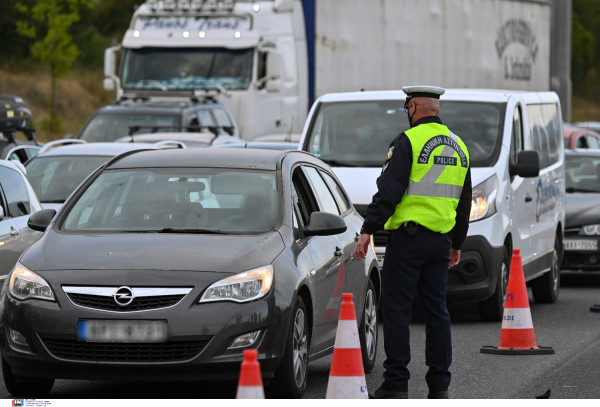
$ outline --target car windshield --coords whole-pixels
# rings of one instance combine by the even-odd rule
[[[106,170],[91,184],[70,210],[62,226],[63,230],[77,232],[130,232],[240,234],[259,234],[274,229],[279,215],[279,204],[274,171],[229,170],[209,168],[159,168],[155,169],[136,169]]]
[[[127,89],[152,89],[164,91],[169,90],[200,89],[247,89],[251,81],[252,49],[198,48],[148,48],[126,49],[122,70],[122,86]],[[163,61],[170,61],[166,65]]]
[[[310,125],[307,148],[311,153],[334,166],[347,166],[378,167],[382,165],[390,144],[399,133],[409,128],[407,114],[402,111],[404,100],[396,101],[378,101],[340,102],[324,103]],[[469,151],[472,167],[481,167],[493,165],[498,156],[501,145],[503,130],[504,104],[473,102],[441,101],[440,114],[443,123],[463,140]]]
[[[600,193],[600,157],[567,155],[565,159],[566,166],[565,171],[565,176],[566,192],[569,193],[579,192],[588,193]]]
[[[82,139],[88,142],[111,142],[123,137],[139,133],[147,133],[158,129],[161,131],[181,131],[181,122],[179,117],[174,115],[168,115],[146,114],[142,113],[134,114],[109,114],[101,113],[93,116],[83,129],[78,138]]]
[[[111,156],[48,156],[44,157],[37,157],[27,163],[27,177],[35,192],[41,202],[50,203],[63,203],[66,199],[85,178],[97,168],[109,160]]]

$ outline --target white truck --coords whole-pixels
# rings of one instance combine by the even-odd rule
[[[246,0],[149,0],[137,8],[121,44],[105,50],[105,89],[116,90],[117,99],[151,98],[212,95],[228,106],[240,128],[241,137],[250,140],[258,137],[286,139],[300,134],[312,101],[325,93],[346,91],[398,89],[409,84],[430,84],[445,87],[489,88],[544,91],[552,89],[551,83],[561,83],[551,71],[551,57],[558,52],[551,39],[553,6],[550,0],[285,0],[258,1]]]

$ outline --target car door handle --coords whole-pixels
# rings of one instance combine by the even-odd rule
[[[527,195],[525,199],[525,202],[530,202],[534,199],[529,195]]]
[[[337,256],[341,256],[343,255],[342,250],[338,247],[336,245],[336,249],[334,253]]]
[[[10,235],[15,236],[19,235],[19,231],[13,227],[11,227]]]
[[[358,233],[356,233],[354,239],[354,241],[358,241],[360,238],[360,234]]]

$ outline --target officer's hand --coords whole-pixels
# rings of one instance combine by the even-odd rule
[[[459,263],[460,259],[460,255],[461,251],[453,248],[451,248],[450,251],[450,256],[449,267],[447,268],[451,268],[455,266]]]
[[[359,239],[353,253],[354,254],[354,258],[358,261],[364,259],[366,256],[368,248],[370,241],[370,235],[366,233],[362,233]]]

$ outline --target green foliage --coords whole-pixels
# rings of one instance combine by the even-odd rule
[[[571,67],[574,93],[583,96],[590,97],[600,89],[600,84],[598,75],[600,72],[600,0],[573,0],[572,25],[572,44]]]
[[[16,30],[22,36],[29,38],[40,38],[31,45],[31,55],[49,67],[53,77],[59,77],[65,75],[71,70],[73,63],[79,54],[79,50],[75,43],[69,31],[72,25],[80,19],[79,6],[90,6],[89,0],[41,0],[32,6],[21,3],[16,4],[17,11],[28,15],[33,19],[33,23],[29,21],[17,21]]]

